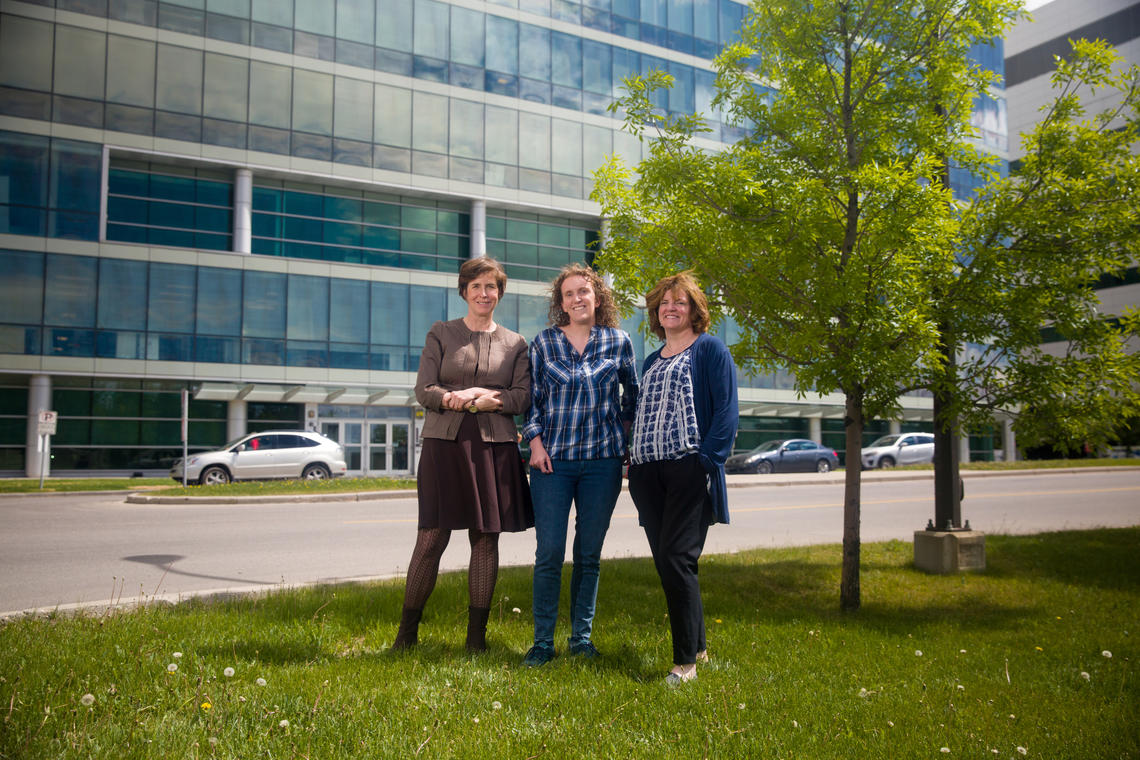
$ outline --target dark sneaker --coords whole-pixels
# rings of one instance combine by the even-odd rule
[[[523,660],[523,664],[528,667],[539,667],[551,661],[555,655],[553,648],[545,644],[536,644],[530,648]]]
[[[601,654],[590,640],[571,643],[568,650],[572,656],[580,656],[589,659],[601,658]]]

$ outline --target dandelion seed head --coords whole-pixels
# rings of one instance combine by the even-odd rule
[[[256,679],[256,685],[261,686],[263,687],[267,685],[267,681],[263,678],[260,677]]]
[[[287,719],[283,719],[278,723],[279,727],[284,728],[288,728],[290,724],[288,720]]]
[[[1091,680],[1091,675],[1087,672],[1083,671],[1080,673],[1080,677],[1084,680],[1088,681]]]
[[[894,727],[895,724],[891,721],[890,722],[888,719],[887,724],[889,727]]]
[[[474,723],[478,724],[480,721],[478,717],[474,717],[473,720]]]
[[[1010,714],[1009,717],[1011,719],[1016,719],[1016,715],[1014,714]]]
[[[223,671],[223,675],[228,678],[234,676],[235,672],[234,668],[230,667],[226,667]]]
[[[1103,657],[1108,658],[1112,658],[1112,654],[1111,651],[1107,650],[1103,650],[1102,653],[1101,653]]]
[[[173,658],[178,659],[182,658],[183,654],[182,652],[178,651],[177,651],[172,654]]]
[[[502,708],[502,704],[498,701],[494,701],[493,703],[492,701],[492,709],[497,710],[501,709]]]
[[[174,663],[170,663],[167,667],[167,671],[171,673],[175,673],[178,669],[178,665]]]
[[[946,747],[940,747],[940,752],[944,754],[948,754],[951,752],[950,748]]]
[[[793,719],[792,724],[794,728],[799,728],[799,725],[797,721]]]
[[[747,708],[746,707],[745,703],[739,703],[738,705],[738,709],[740,710],[744,710]]]
[[[955,688],[960,691],[964,691],[965,689],[966,688],[962,685],[960,684]]]
[[[920,657],[924,656],[923,655],[923,652],[920,650],[916,650],[915,652],[915,656]]]
[[[243,696],[239,696],[239,702],[243,703],[246,702],[246,698]]]
[[[512,608],[512,613],[517,614],[521,614],[521,609],[517,607]]]
[[[968,650],[964,649],[960,649],[959,652],[961,654],[966,654]]]
[[[218,738],[216,737],[209,737],[208,742],[211,746],[211,747],[215,747],[218,743]]]
[[[1027,748],[1021,746],[1017,746],[1016,749],[1017,752],[1022,755],[1027,755],[1028,751]]]
[[[90,693],[85,693],[80,699],[81,704],[85,706],[91,706],[95,701],[94,695]]]

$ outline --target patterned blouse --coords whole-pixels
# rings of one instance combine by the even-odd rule
[[[631,460],[633,464],[680,459],[699,450],[700,442],[692,378],[692,351],[687,349],[672,357],[659,359],[645,372],[633,430]]]

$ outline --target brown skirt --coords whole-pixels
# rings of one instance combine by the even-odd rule
[[[475,415],[466,415],[455,440],[425,438],[417,478],[420,528],[471,529],[486,533],[519,532],[534,526],[533,505],[519,450],[515,443],[487,443],[482,441]]]

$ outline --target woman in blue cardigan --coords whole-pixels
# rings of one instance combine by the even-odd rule
[[[645,360],[633,436],[628,487],[639,514],[665,594],[673,642],[673,666],[665,682],[676,685],[696,678],[696,662],[708,660],[698,573],[698,563],[710,524],[729,522],[724,465],[733,447],[738,421],[736,367],[724,343],[706,332],[710,322],[706,298],[691,273],[684,272],[661,279],[645,298],[651,328],[666,344]]]

